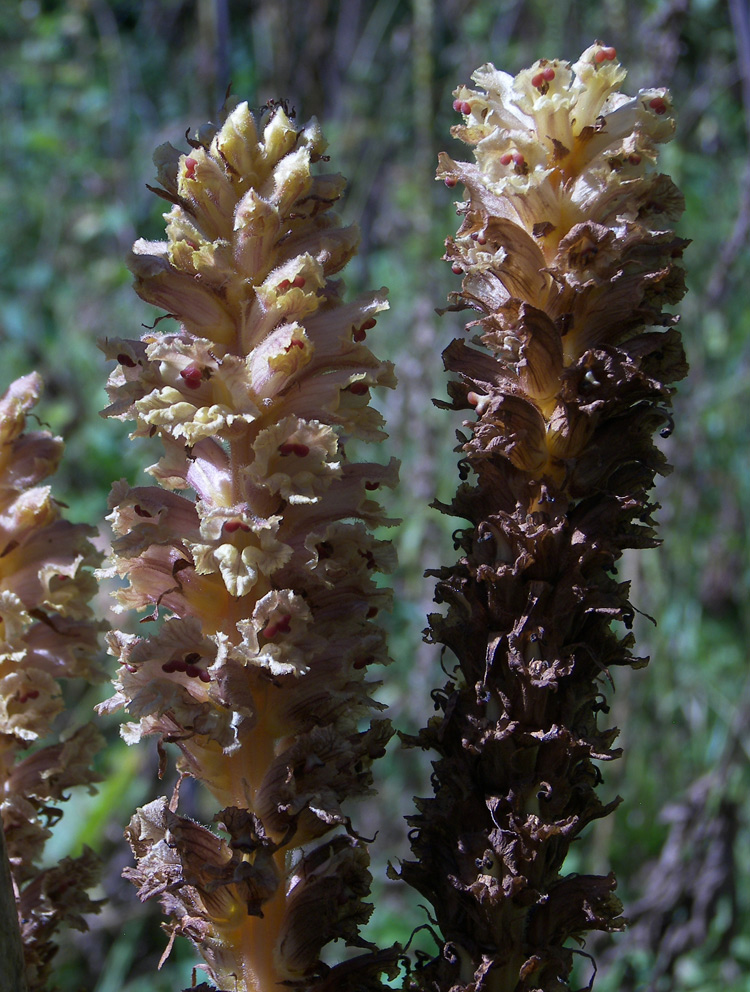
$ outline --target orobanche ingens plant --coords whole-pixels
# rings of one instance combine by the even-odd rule
[[[473,77],[478,89],[458,88],[454,107],[465,119],[452,133],[475,148],[474,164],[441,157],[439,175],[450,188],[461,182],[467,192],[460,231],[447,245],[447,259],[463,278],[454,309],[473,308],[472,345],[456,339],[445,351],[453,409],[474,411],[459,437],[463,483],[446,511],[469,522],[455,534],[462,558],[438,572],[437,600],[447,604],[447,613],[430,616],[430,639],[451,649],[459,664],[438,698],[440,710],[415,741],[437,752],[434,798],[422,800],[412,821],[414,862],[403,865],[403,876],[430,900],[442,937],[442,952],[420,975],[422,988],[513,991],[567,988],[576,941],[590,930],[618,930],[623,924],[614,878],[561,873],[566,854],[587,823],[612,811],[618,800],[602,805],[594,789],[602,777],[595,762],[614,759],[617,729],[598,725],[608,710],[603,693],[612,666],[643,666],[647,660],[632,656],[633,634],[618,635],[611,621],[633,626],[628,584],[614,578],[623,549],[652,547],[656,543],[649,489],[667,466],[651,435],[670,432],[670,384],[687,373],[675,317],[662,309],[684,295],[683,272],[676,264],[686,243],[670,230],[684,203],[672,181],[647,169],[674,128],[667,91],[653,88],[630,98],[617,91],[625,75],[612,47],[596,43],[575,64],[543,59],[514,78],[486,64]]]
[[[381,417],[368,403],[372,386],[395,384],[391,366],[376,359],[364,341],[385,303],[384,290],[345,304],[337,274],[356,251],[357,229],[342,227],[332,209],[344,189],[341,175],[312,173],[326,147],[316,121],[299,128],[281,106],[272,109],[263,129],[245,103],[238,105],[219,128],[201,129],[186,155],[165,144],[155,154],[164,196],[172,202],[165,242],[136,242],[131,263],[139,295],[181,322],[177,333],[148,333],[139,341],[109,339],[105,351],[120,364],[110,379],[108,415],[137,421],[134,437],[159,436],[165,455],[149,470],[162,488],[117,485],[112,493],[114,540],[110,569],[129,583],[118,595],[120,606],[167,616],[150,637],[114,632],[110,642],[121,663],[116,695],[101,709],[127,711],[126,740],[151,736],[178,744],[178,772],[202,782],[214,797],[224,838],[177,813],[178,797],[157,799],[136,813],[127,831],[138,865],[128,872],[143,899],[159,896],[174,934],[188,935],[205,959],[210,976],[220,989],[268,991],[285,983],[305,988],[328,971],[318,953],[333,938],[366,947],[357,930],[370,914],[361,899],[369,890],[368,854],[341,803],[370,790],[372,763],[392,735],[388,721],[368,719],[376,704],[366,670],[388,660],[378,614],[390,597],[372,579],[394,563],[391,544],[372,537],[371,528],[386,521],[374,493],[396,480],[396,464],[352,463],[345,454],[346,439],[380,440]]]
[[[357,249],[358,232],[335,217],[345,180],[326,171],[325,143],[315,120],[300,128],[282,105],[255,113],[241,103],[196,134],[185,153],[165,144],[155,154],[161,197],[170,202],[165,242],[136,241],[131,261],[137,293],[180,325],[158,323],[139,340],[109,338],[103,348],[118,364],[110,379],[108,416],[136,422],[133,438],[158,438],[164,453],[149,470],[156,486],[114,485],[111,500],[114,541],[104,575],[125,580],[115,597],[126,622],[108,638],[119,665],[114,694],[99,710],[124,713],[123,735],[130,744],[154,735],[163,773],[175,744],[178,786],[137,811],[126,830],[136,861],[126,872],[142,898],[160,900],[171,939],[184,934],[196,946],[213,987],[228,992],[375,990],[397,977],[399,947],[378,950],[359,934],[370,913],[367,843],[350,819],[349,800],[372,791],[372,766],[392,734],[367,671],[389,661],[379,616],[390,596],[373,578],[393,568],[394,549],[372,531],[387,521],[375,492],[396,482],[397,464],[349,461],[347,441],[385,438],[369,390],[396,382],[365,342],[386,302],[384,290],[345,303],[338,274]],[[616,729],[599,726],[610,668],[646,664],[634,656],[628,584],[614,578],[623,550],[656,544],[649,490],[668,466],[651,435],[669,432],[672,384],[687,371],[675,318],[663,309],[682,297],[681,240],[670,230],[683,204],[671,180],[650,168],[674,127],[667,91],[618,92],[625,75],[612,48],[596,42],[575,64],[543,59],[513,78],[486,64],[473,75],[478,89],[458,88],[454,107],[465,119],[452,133],[475,148],[473,164],[441,158],[439,178],[466,187],[462,225],[445,256],[463,282],[449,310],[474,310],[469,342],[455,340],[445,351],[452,409],[470,412],[459,440],[461,485],[447,512],[467,522],[455,534],[460,560],[438,571],[437,601],[447,609],[430,617],[429,638],[443,647],[448,682],[433,694],[439,711],[409,743],[436,752],[431,796],[409,818],[414,859],[392,870],[427,898],[438,952],[406,969],[405,989],[527,992],[568,988],[575,949],[587,930],[617,930],[624,924],[613,878],[562,873],[565,856],[586,825],[618,805],[598,800],[599,762],[616,758]],[[13,386],[0,411],[8,494],[5,550],[0,553],[5,647],[2,662],[5,754],[40,732],[22,707],[39,694],[55,699],[54,679],[74,656],[69,674],[84,674],[92,641],[81,570],[91,559],[81,532],[50,518],[55,546],[34,536],[43,495],[32,487],[45,473],[54,441],[32,435],[43,452],[35,461],[19,431],[38,386],[34,377]],[[14,854],[13,816],[38,813],[40,759],[26,768],[7,759],[3,813],[24,936],[36,883]],[[73,736],[50,756],[53,783],[91,782]],[[184,816],[179,786],[187,777],[202,782],[216,809],[211,828]],[[332,966],[325,947],[337,939],[359,949]],[[52,760],[70,753],[75,772],[58,773]],[[141,634],[132,634],[132,611],[141,612]],[[52,632],[71,636],[63,649]]]
[[[0,899],[1,967],[13,989],[46,990],[56,946],[52,939],[63,923],[86,930],[84,915],[99,909],[85,891],[98,879],[99,863],[91,849],[48,867],[41,867],[45,843],[61,814],[57,804],[66,799],[69,788],[99,781],[91,766],[91,757],[105,742],[92,723],[79,728],[59,727],[63,709],[62,680],[97,681],[105,676],[96,663],[100,625],[93,618],[90,601],[97,587],[91,570],[101,559],[90,543],[95,528],[65,521],[48,485],[39,485],[55,471],[63,451],[62,441],[43,429],[27,430],[27,420],[41,393],[40,377],[33,373],[14,382],[0,399],[0,808],[13,897]],[[20,930],[22,949],[8,912],[15,900]]]

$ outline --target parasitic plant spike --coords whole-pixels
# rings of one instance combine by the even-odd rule
[[[73,786],[86,785],[91,790],[99,778],[90,766],[91,756],[105,743],[92,724],[60,734],[56,721],[64,707],[61,679],[101,680],[104,676],[95,663],[100,624],[93,620],[89,602],[97,588],[91,569],[101,560],[88,539],[95,534],[94,528],[65,521],[48,485],[39,485],[56,470],[64,446],[46,430],[26,430],[26,421],[42,390],[41,378],[33,373],[14,382],[0,399],[0,810],[23,947],[25,986],[31,992],[47,990],[57,931],[64,924],[83,930],[88,929],[83,915],[100,909],[86,892],[98,881],[99,861],[87,847],[82,855],[41,870],[39,865],[51,827],[63,813],[57,808]],[[1,965],[12,971],[10,959]]]
[[[465,117],[452,133],[475,148],[473,164],[441,156],[438,178],[466,188],[460,231],[447,242],[446,259],[463,279],[452,310],[473,309],[469,343],[456,339],[444,352],[452,409],[468,411],[459,446],[462,482],[451,505],[439,508],[467,522],[456,534],[461,559],[437,572],[436,600],[448,609],[430,617],[429,639],[450,649],[457,660],[453,675],[436,698],[439,712],[411,743],[435,750],[434,797],[418,801],[418,813],[411,817],[414,861],[403,864],[402,876],[428,898],[443,938],[440,954],[412,975],[413,988],[513,992],[567,989],[575,947],[588,930],[619,930],[624,923],[613,877],[563,874],[564,857],[586,826],[618,805],[598,800],[599,762],[617,758],[616,729],[600,725],[612,668],[645,665],[646,659],[634,657],[628,584],[614,577],[622,550],[656,545],[649,490],[669,466],[651,436],[671,432],[671,384],[687,373],[676,318],[664,309],[684,295],[683,274],[678,263],[685,244],[671,229],[684,204],[671,179],[652,170],[658,146],[674,134],[669,93],[657,88],[631,98],[618,91],[625,75],[613,48],[596,42],[575,64],[543,59],[514,78],[486,64],[473,75],[477,88],[458,87],[454,109]]]
[[[191,938],[218,988],[240,992],[344,987],[353,974],[364,988],[380,988],[379,974],[394,967],[394,955],[365,953],[332,969],[320,960],[321,949],[333,939],[372,951],[358,931],[369,915],[368,849],[350,823],[345,802],[370,791],[372,764],[392,734],[387,720],[370,718],[378,710],[367,668],[388,663],[382,629],[373,617],[390,602],[373,577],[391,570],[395,557],[390,543],[373,537],[371,528],[388,523],[374,491],[395,484],[398,465],[350,462],[345,449],[346,439],[384,439],[381,416],[369,404],[371,388],[395,385],[392,367],[378,360],[363,342],[386,306],[385,289],[345,304],[338,274],[357,249],[358,231],[341,225],[333,210],[345,187],[343,177],[314,168],[325,160],[325,142],[315,120],[300,128],[280,105],[258,118],[242,102],[216,127],[202,128],[187,155],[165,144],[155,154],[162,196],[171,202],[165,242],[136,241],[131,262],[137,294],[180,322],[178,331],[151,330],[140,340],[108,340],[104,351],[120,363],[110,379],[108,416],[135,421],[134,437],[158,437],[165,454],[149,471],[160,486],[115,485],[111,499],[114,540],[108,573],[128,578],[117,595],[120,610],[146,610],[151,633],[113,633],[110,647],[121,663],[115,694],[102,708],[127,712],[123,734],[128,743],[155,735],[165,765],[164,741],[177,744],[179,774],[199,780],[215,798],[218,833],[177,814],[178,797],[156,799],[135,814],[127,832],[138,864],[126,872],[144,899],[157,896],[170,919],[169,932]]]

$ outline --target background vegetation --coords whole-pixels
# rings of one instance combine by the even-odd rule
[[[112,479],[136,479],[149,454],[99,418],[106,370],[94,341],[109,334],[137,337],[154,315],[133,296],[123,260],[135,236],[159,237],[161,205],[144,187],[153,177],[151,150],[216,114],[227,85],[257,108],[273,97],[287,98],[302,119],[319,115],[329,139],[332,164],[351,180],[345,214],[363,227],[363,244],[349,290],[389,284],[393,312],[378,323],[374,348],[397,364],[401,389],[383,401],[392,436],[386,450],[403,459],[402,485],[391,509],[404,520],[396,534],[401,560],[392,625],[393,664],[382,693],[402,730],[413,731],[431,711],[429,690],[443,679],[436,656],[420,643],[432,592],[421,571],[452,558],[451,522],[426,507],[434,495],[447,499],[457,482],[451,417],[432,408],[429,397],[443,395],[440,353],[461,327],[457,315],[434,316],[458,280],[440,259],[443,239],[456,227],[451,192],[432,181],[437,150],[453,148],[451,90],[485,60],[514,73],[541,56],[574,58],[597,37],[614,46],[631,73],[626,87],[671,86],[681,126],[661,165],[685,191],[687,209],[681,232],[694,240],[687,259],[690,294],[681,310],[692,375],[676,397],[675,433],[664,445],[676,471],[661,486],[663,548],[626,561],[637,607],[660,622],[640,621],[641,652],[653,655],[649,669],[619,679],[611,717],[623,730],[624,759],[605,769],[604,795],[622,794],[624,803],[573,857],[570,870],[616,870],[633,927],[629,935],[598,947],[598,989],[750,990],[750,903],[749,830],[747,726],[750,715],[748,640],[750,461],[746,453],[750,404],[750,299],[747,288],[750,211],[750,23],[746,0],[232,0],[9,0],[0,16],[0,217],[0,290],[1,386],[37,367],[48,385],[40,416],[68,440],[67,460],[55,488],[74,519],[101,524]],[[72,798],[49,853],[56,858],[91,843],[106,859],[103,889],[110,901],[87,935],[72,935],[59,954],[56,979],[62,991],[171,990],[189,984],[192,956],[180,947],[158,975],[155,966],[165,944],[154,909],[140,906],[119,871],[130,860],[121,833],[135,806],[156,795],[154,750],[125,748],[113,724],[101,766],[105,781],[96,797]],[[401,817],[411,810],[411,796],[428,792],[429,758],[394,749],[379,765],[382,798],[358,812],[363,832],[380,831],[375,845],[378,906],[369,933],[377,941],[405,940],[426,915],[401,887],[383,881],[385,859],[408,851]],[[78,692],[72,720],[83,722],[108,689],[101,686]],[[591,968],[583,958],[580,985],[588,983]]]

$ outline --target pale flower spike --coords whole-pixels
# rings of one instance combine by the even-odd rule
[[[93,620],[89,602],[97,587],[91,569],[101,559],[89,541],[95,528],[65,521],[48,485],[38,485],[56,470],[64,446],[46,430],[26,430],[26,421],[42,390],[41,378],[33,373],[14,382],[0,399],[0,811],[16,901],[24,959],[24,987],[30,992],[46,991],[56,946],[53,940],[61,924],[87,930],[83,915],[100,909],[86,892],[98,881],[99,862],[91,850],[42,870],[39,866],[52,824],[63,814],[57,807],[77,784],[91,788],[99,779],[91,767],[91,758],[105,743],[92,724],[56,736],[54,723],[64,709],[61,680],[99,681],[105,676],[95,663],[98,635],[103,625]],[[3,959],[0,968],[10,969],[10,962]]]
[[[346,987],[380,988],[379,973],[393,968],[394,954],[375,954],[357,933],[370,914],[367,847],[351,825],[345,801],[370,792],[372,760],[382,754],[391,733],[388,721],[369,718],[379,708],[366,669],[389,662],[377,616],[391,598],[372,579],[395,565],[391,543],[373,538],[371,528],[387,523],[375,491],[395,484],[398,464],[351,463],[344,448],[348,437],[372,442],[385,438],[380,415],[368,404],[371,388],[395,385],[391,365],[378,360],[364,342],[386,304],[385,289],[345,304],[337,274],[356,251],[358,231],[341,225],[332,210],[346,185],[340,174],[314,174],[311,167],[328,159],[317,122],[299,128],[281,106],[271,110],[259,134],[259,122],[243,102],[219,126],[202,129],[185,155],[166,144],[155,153],[163,197],[172,203],[165,242],[136,242],[131,262],[137,293],[181,323],[178,332],[149,332],[140,340],[107,340],[104,351],[120,363],[110,379],[108,415],[136,421],[133,437],[159,436],[165,455],[149,470],[162,488],[115,485],[111,500],[115,538],[108,573],[128,578],[118,597],[120,609],[150,610],[141,622],[163,620],[150,637],[114,632],[110,644],[121,663],[115,694],[101,709],[129,714],[122,735],[131,743],[155,734],[165,766],[164,741],[177,743],[179,773],[200,780],[215,797],[220,835],[176,814],[178,797],[157,799],[136,813],[127,831],[138,865],[127,871],[143,898],[158,897],[170,918],[169,931],[193,940],[216,987],[237,992]],[[332,969],[320,960],[320,949],[337,938],[369,951]]]
[[[624,925],[613,876],[576,875],[563,866],[572,843],[592,821],[611,812],[619,800],[599,800],[600,764],[618,757],[617,728],[598,726],[615,666],[642,667],[647,659],[633,657],[633,636],[611,622],[633,627],[628,583],[616,580],[616,565],[624,550],[658,544],[649,493],[656,475],[670,469],[651,435],[670,435],[672,384],[688,371],[674,315],[663,309],[681,299],[685,288],[679,260],[686,243],[671,228],[683,209],[682,197],[670,179],[649,169],[675,128],[668,91],[652,88],[631,98],[617,91],[625,76],[612,47],[596,42],[573,64],[543,59],[513,78],[486,64],[473,75],[478,89],[458,88],[454,107],[465,119],[452,133],[474,147],[475,163],[455,162],[443,154],[438,175],[450,188],[463,183],[468,198],[457,207],[464,220],[445,257],[463,280],[452,310],[474,309],[470,343],[455,339],[444,352],[452,409],[468,411],[460,441],[462,484],[447,512],[468,522],[455,535],[461,560],[438,571],[436,598],[448,611],[430,616],[430,636],[455,654],[453,676],[435,696],[440,711],[412,742],[435,750],[434,797],[418,800],[411,836],[415,860],[402,865],[402,876],[430,901],[439,944],[436,956],[415,971],[409,986],[435,992],[543,992],[568,989],[573,961],[588,930],[618,930]]]

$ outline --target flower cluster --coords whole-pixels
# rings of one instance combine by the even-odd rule
[[[38,485],[56,470],[64,445],[46,430],[25,431],[27,415],[41,393],[41,379],[34,373],[14,382],[0,400],[0,809],[25,955],[25,986],[32,992],[46,988],[55,947],[52,938],[62,923],[86,930],[82,914],[96,911],[98,907],[86,894],[98,875],[98,862],[90,850],[41,871],[39,864],[51,825],[62,815],[56,805],[65,800],[70,787],[99,781],[90,765],[92,755],[104,742],[91,724],[60,736],[56,720],[63,709],[61,679],[93,680],[103,676],[94,663],[100,624],[93,622],[89,602],[97,586],[90,568],[100,560],[89,541],[94,528],[64,520],[48,486]]]
[[[443,938],[442,954],[420,972],[423,988],[526,990],[566,988],[574,954],[568,943],[591,929],[613,930],[623,925],[612,877],[564,875],[561,868],[571,843],[590,822],[613,809],[597,798],[598,762],[616,758],[616,729],[599,727],[599,714],[608,712],[603,692],[613,666],[646,664],[632,655],[632,634],[618,634],[612,623],[633,624],[628,583],[616,581],[616,564],[624,549],[656,544],[649,489],[668,466],[651,435],[670,433],[670,384],[687,372],[675,318],[663,308],[679,300],[685,288],[677,260],[686,244],[670,230],[683,202],[671,180],[648,169],[675,127],[666,90],[645,90],[632,98],[617,91],[625,75],[612,48],[597,42],[575,64],[543,59],[514,78],[486,64],[473,75],[478,89],[458,88],[454,107],[465,119],[452,133],[475,148],[474,164],[441,157],[439,175],[449,187],[464,184],[463,223],[445,256],[463,282],[452,309],[474,309],[472,344],[456,339],[445,352],[452,409],[473,411],[460,440],[462,484],[447,512],[469,521],[455,536],[461,559],[438,572],[437,599],[448,611],[430,616],[430,637],[452,649],[459,664],[437,699],[440,711],[413,742],[437,750],[434,798],[419,800],[419,814],[412,816],[414,861],[403,865],[403,876],[431,901]]]
[[[115,485],[111,500],[115,538],[108,573],[128,578],[118,595],[120,609],[150,610],[142,622],[159,620],[151,637],[115,632],[110,643],[121,664],[114,694],[103,710],[125,709],[131,720],[122,730],[129,743],[154,734],[162,742],[177,744],[179,774],[200,780],[216,799],[222,836],[176,813],[177,799],[157,799],[136,814],[127,830],[138,864],[128,872],[143,897],[158,896],[172,920],[170,931],[193,939],[219,988],[256,991],[330,980],[319,950],[334,938],[363,947],[357,928],[369,915],[367,850],[350,823],[344,801],[369,792],[372,760],[382,754],[391,731],[387,720],[369,718],[377,708],[366,669],[388,661],[378,614],[390,601],[373,577],[393,567],[393,547],[370,532],[387,521],[374,493],[395,483],[398,466],[348,461],[346,441],[383,439],[382,418],[368,403],[372,387],[394,385],[392,367],[374,357],[365,340],[386,306],[384,289],[345,304],[337,274],[356,251],[358,232],[340,224],[332,209],[344,190],[343,177],[311,169],[328,158],[317,122],[299,128],[281,105],[257,117],[241,103],[218,125],[199,130],[186,155],[165,144],[155,154],[162,197],[172,203],[165,242],[136,242],[131,263],[137,294],[181,323],[176,333],[148,332],[140,341],[109,339],[104,350],[119,363],[110,380],[107,415],[135,421],[134,437],[158,437],[165,454],[149,471],[161,487]]]

